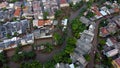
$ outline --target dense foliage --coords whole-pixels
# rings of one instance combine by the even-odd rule
[[[83,24],[80,20],[76,18],[77,19],[72,20],[71,27],[72,27],[73,35],[75,38],[79,38],[80,37],[80,33],[84,31],[86,28],[85,24]]]
[[[20,65],[20,68],[43,68],[42,64],[40,64],[40,62],[35,60],[30,62],[25,62]]]

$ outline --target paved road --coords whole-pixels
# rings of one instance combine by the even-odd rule
[[[79,15],[83,8],[86,8],[86,4],[85,3],[82,7],[75,12],[72,12],[70,18],[69,16],[69,21],[71,21],[77,17]]]

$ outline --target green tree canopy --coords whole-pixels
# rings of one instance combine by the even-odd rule
[[[20,65],[20,68],[43,68],[43,66],[39,61],[35,60],[31,61],[33,62],[25,62]]]
[[[0,60],[3,64],[7,62],[6,57],[4,52],[1,52],[0,55]]]
[[[85,24],[84,24],[77,18],[73,20],[72,21],[71,26],[73,34],[75,38],[79,38],[79,34],[78,36],[79,33],[84,31],[86,28]]]

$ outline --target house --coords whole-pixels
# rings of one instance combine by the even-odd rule
[[[40,29],[36,29],[38,30],[34,30],[33,35],[34,33],[34,38],[37,39],[38,39],[42,36],[40,36],[41,34]]]
[[[13,18],[14,10],[15,9],[8,9],[4,11],[2,10],[0,10],[0,19],[1,21],[5,21],[5,19],[8,19],[9,20]]]
[[[112,61],[112,66],[113,64],[114,68],[120,68],[120,58],[118,58]]]
[[[33,34],[34,34],[35,39],[46,38],[52,37],[52,34],[51,34],[49,29],[36,29],[38,30],[34,30]]]
[[[20,17],[21,15],[21,8],[17,8],[14,13],[14,17]]]
[[[91,51],[92,45],[91,43],[88,43],[83,40],[79,39],[78,38],[76,45],[75,51],[83,55],[89,53]]]
[[[50,25],[54,22],[51,20],[33,20],[33,26],[38,26],[36,27],[41,28],[45,26],[46,25]]]
[[[70,64],[61,63],[57,63],[55,66],[55,68],[70,68],[69,65]]]
[[[77,5],[75,4],[78,3],[82,0],[71,0],[69,1],[73,3],[73,5]]]
[[[73,53],[70,54],[70,56],[72,60],[73,63],[79,65],[75,68],[85,68],[85,67],[87,64],[87,62],[83,56],[83,55],[87,54],[91,51],[92,45],[91,43],[94,37],[94,32],[93,34],[94,30],[94,26],[92,24],[89,28],[89,30],[84,30],[80,38],[80,39],[77,40],[76,47]]]
[[[117,41],[117,39],[113,37],[109,37],[111,38],[107,38],[107,40],[106,44],[109,46],[111,46],[116,45]]]
[[[118,8],[114,8],[114,10],[116,13],[120,12],[120,9]]]
[[[27,29],[28,27],[29,29],[29,21],[25,19],[26,20],[22,20],[18,22],[19,21],[13,22],[8,22],[4,24],[1,26],[0,27],[0,38],[2,38],[6,37],[7,34],[12,35],[16,34],[14,33],[21,34],[26,33]]]
[[[103,15],[101,16],[106,16],[108,14],[104,11],[102,10],[99,12]]]
[[[118,49],[115,49],[111,50],[105,53],[106,56],[108,57],[112,57],[118,54],[119,52],[119,50]]]
[[[80,39],[88,43],[92,42],[92,41],[94,37],[94,33],[88,30],[84,30],[82,34]]]
[[[68,66],[71,68],[75,68],[75,65],[73,63]]]
[[[105,37],[109,35],[109,33],[107,29],[105,28],[107,27],[101,27],[100,30],[99,36]]]
[[[50,29],[36,29],[38,30],[34,30],[33,34],[34,34],[35,39],[45,38],[49,38],[52,37],[52,33],[50,33]]]
[[[6,36],[8,32],[7,33],[7,28],[4,26],[0,26],[0,38],[2,38],[6,37]]]
[[[71,54],[70,55],[71,59],[73,63],[77,64],[80,68],[85,68],[85,67],[88,63],[82,55],[83,54],[80,54],[75,52]]]
[[[21,44],[24,45],[33,44],[34,42],[34,35],[33,34],[29,34],[27,35],[21,39]]]
[[[68,0],[59,0],[60,4],[60,7],[68,7],[69,5],[70,4],[66,1]]]
[[[91,21],[85,17],[81,16],[80,19],[81,22],[87,26],[91,23]]]
[[[56,0],[42,0],[43,4],[44,12],[47,12],[48,14],[47,19],[54,19],[54,15],[56,11],[57,9],[58,11],[58,4]]]
[[[26,0],[29,2],[34,1],[32,0]]]
[[[108,14],[112,14],[108,11],[110,10],[105,6],[104,6],[100,8],[102,12],[103,10],[105,14],[107,13]]]
[[[43,19],[43,13],[41,5],[41,2],[39,1],[32,1],[33,12],[35,20],[36,19]]]
[[[107,28],[108,32],[113,34],[116,33],[117,29],[117,25],[113,22],[109,23],[108,22]]]
[[[114,9],[108,9],[108,10],[110,13],[111,14],[115,12]]]
[[[95,28],[94,21],[93,24],[90,25],[88,30],[91,32],[94,32]]]
[[[18,2],[18,1],[14,3],[14,8],[16,9],[21,8],[22,4],[22,2]]]
[[[17,47],[18,43],[16,42],[20,39],[17,37],[12,37],[14,38],[4,40],[3,42],[0,42],[0,50],[4,50],[13,48]]]
[[[8,4],[7,2],[3,2],[1,3],[0,4],[0,10],[2,8],[6,8]]]
[[[113,18],[113,19],[119,28],[120,26],[120,15],[118,16]]]
[[[64,21],[63,19],[61,24],[63,25],[63,30],[62,28],[63,32],[67,27],[68,19],[64,19]]]
[[[98,19],[102,17],[102,15],[99,10],[97,6],[95,5],[91,8],[92,10],[96,15],[94,16]]]
[[[54,19],[53,24],[55,27],[58,23],[58,21],[56,20],[55,21]]]
[[[34,16],[33,11],[32,13],[31,2],[26,2],[24,9],[23,7],[23,12],[22,16],[23,16],[28,19],[32,19],[32,16]]]
[[[8,9],[9,8],[14,8],[14,4],[13,3],[9,3]]]

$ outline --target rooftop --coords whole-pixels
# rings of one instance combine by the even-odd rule
[[[14,16],[20,16],[21,9],[19,8],[18,7],[15,11]]]

